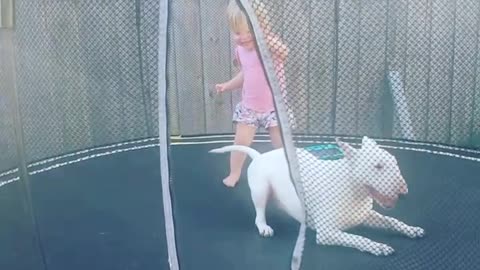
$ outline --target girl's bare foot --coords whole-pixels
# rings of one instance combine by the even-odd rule
[[[239,175],[230,174],[230,175],[223,180],[223,183],[228,187],[234,187],[239,180]]]

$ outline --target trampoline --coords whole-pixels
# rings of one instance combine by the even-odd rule
[[[50,269],[168,269],[168,264],[164,221],[161,214],[162,200],[158,192],[161,187],[158,168],[159,154],[156,139],[110,146],[73,155],[33,167],[32,172],[40,171],[31,177],[32,196],[37,214],[41,238]],[[397,252],[391,257],[374,257],[348,248],[317,246],[312,232],[308,230],[304,258],[304,269],[434,269],[467,269],[480,262],[476,252],[480,246],[480,236],[477,228],[480,221],[476,211],[480,202],[480,183],[476,180],[480,171],[478,152],[428,144],[384,140],[379,143],[398,157],[401,168],[411,192],[388,214],[424,228],[428,234],[423,239],[413,240],[388,232],[358,228],[354,232],[391,245]],[[225,188],[221,182],[228,164],[226,158],[207,153],[210,149],[232,143],[232,136],[213,136],[200,138],[195,137],[173,140],[171,150],[174,201],[178,253],[181,269],[287,269],[298,230],[298,223],[273,206],[269,207],[267,217],[277,234],[271,238],[261,238],[254,227],[254,214],[244,173],[236,189]],[[37,252],[19,247],[29,243],[29,231],[20,227],[8,228],[2,222],[2,265],[16,265],[11,269],[35,269],[39,258]],[[20,206],[15,203],[19,182],[11,181],[0,188],[2,220],[19,221]],[[329,137],[313,136],[302,140],[302,147],[332,141]],[[266,137],[258,136],[254,146],[262,152],[271,150]]]
[[[327,1],[231,0],[214,1],[162,0],[72,1],[2,0],[0,10],[0,270],[154,270],[245,269],[412,270],[475,269],[480,263],[480,214],[480,124],[480,1],[335,0]],[[221,183],[229,170],[229,154],[209,154],[209,150],[234,143],[235,126],[231,121],[242,91],[215,93],[215,85],[228,80],[240,70],[232,52],[236,45],[228,28],[225,10],[229,2],[236,4],[246,19],[256,42],[254,46],[271,91],[291,179],[308,218],[316,215],[315,188],[306,191],[299,166],[307,161],[296,155],[295,148],[308,148],[318,159],[341,160],[344,154],[337,147],[336,138],[358,149],[366,135],[395,157],[410,191],[389,211],[374,203],[374,210],[425,230],[425,237],[413,240],[397,233],[358,226],[347,231],[394,247],[393,255],[377,256],[348,247],[317,245],[313,228],[306,228],[273,204],[268,204],[267,219],[275,231],[273,238],[261,237],[255,225],[255,211],[245,173],[251,160],[247,157],[239,183],[232,189]],[[267,130],[258,130],[251,147],[263,153],[273,149]],[[281,69],[273,55],[282,55],[289,50]],[[284,42],[287,46],[272,46],[272,42]]]

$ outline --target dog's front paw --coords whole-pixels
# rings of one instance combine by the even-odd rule
[[[411,238],[420,238],[424,236],[425,234],[425,232],[423,228],[419,227],[410,227],[406,229],[406,235]]]
[[[369,245],[369,246],[365,251],[377,256],[386,256],[390,255],[394,253],[394,249],[391,247],[385,244],[379,243],[373,243]]]
[[[269,237],[273,236],[274,232],[272,228],[266,224],[259,224],[261,225],[257,225],[258,230],[260,235],[264,237]]]

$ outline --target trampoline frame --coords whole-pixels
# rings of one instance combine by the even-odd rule
[[[158,137],[151,137],[142,139],[89,148],[62,155],[52,157],[35,162],[29,165],[29,175],[34,175],[77,163],[89,160],[117,154],[121,153],[154,148],[159,148],[161,144]],[[419,152],[473,161],[480,162],[480,150],[476,150],[465,148],[432,143],[390,139],[374,138],[381,147],[387,149],[395,149]],[[182,137],[176,136],[169,137],[168,149],[163,148],[165,152],[170,152],[171,147],[194,145],[223,144],[233,144],[234,134],[219,134],[217,135],[203,135]],[[331,144],[337,138],[356,146],[361,145],[361,137],[347,136],[305,135],[295,136],[295,142],[302,144],[321,144],[326,143]],[[12,177],[19,171],[14,169],[1,174],[6,180],[0,181],[0,188],[4,188],[9,184],[19,181],[20,177]],[[173,263],[178,262],[177,248],[175,239],[173,237],[174,245],[169,248],[175,248],[175,257],[169,255],[168,262],[173,270]],[[254,143],[269,143],[268,134],[259,134],[254,138]],[[173,219],[175,213],[172,208],[172,226],[175,226]],[[172,207],[172,199],[170,196],[167,203]],[[170,182],[168,181],[166,188],[170,193]],[[167,238],[169,232],[165,226]],[[166,220],[168,213],[164,212]],[[170,231],[174,237],[174,231]],[[168,171],[161,168],[161,171]]]

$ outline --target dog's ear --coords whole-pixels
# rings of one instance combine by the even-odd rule
[[[358,149],[353,148],[352,146],[345,142],[340,141],[337,137],[335,140],[338,146],[340,147],[344,154],[346,159],[352,159],[357,150]]]
[[[367,147],[373,147],[377,146],[376,142],[372,139],[371,139],[366,136],[365,135],[362,139],[362,148]]]

